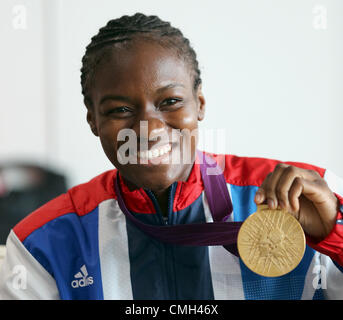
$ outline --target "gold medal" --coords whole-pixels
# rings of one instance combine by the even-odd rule
[[[245,220],[240,229],[238,234],[237,245],[240,256],[245,265],[254,272],[262,276],[269,277],[274,277],[281,276],[290,272],[300,263],[304,254],[306,245],[305,236],[302,228],[299,222],[289,213],[281,209],[272,210],[266,205],[260,205],[255,213],[251,215]]]

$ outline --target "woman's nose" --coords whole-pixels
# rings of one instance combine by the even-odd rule
[[[139,140],[147,141],[148,142],[153,141],[157,141],[158,138],[166,134],[166,125],[163,119],[158,111],[153,110],[143,110],[137,118],[132,128],[136,133]]]

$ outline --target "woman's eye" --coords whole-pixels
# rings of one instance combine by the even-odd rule
[[[172,106],[182,101],[182,99],[176,98],[167,98],[169,99],[165,99],[161,104],[162,107],[168,106]]]
[[[121,107],[117,107],[109,110],[106,114],[107,114],[111,115],[109,114],[123,115],[127,114],[132,111],[127,107],[123,106]]]

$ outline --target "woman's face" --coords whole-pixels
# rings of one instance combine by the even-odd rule
[[[194,92],[190,66],[176,55],[173,50],[167,49],[151,41],[134,40],[127,46],[123,46],[113,50],[111,56],[97,68],[91,90],[91,98],[94,106],[88,107],[87,119],[92,129],[93,133],[100,137],[101,143],[106,155],[112,163],[120,172],[123,177],[137,187],[160,191],[169,187],[173,182],[187,179],[194,161],[196,144],[198,121],[203,119],[205,103],[200,87]]]

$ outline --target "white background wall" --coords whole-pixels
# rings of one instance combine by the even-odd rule
[[[206,150],[231,153],[244,156],[257,156],[311,163],[331,169],[343,178],[343,89],[343,0],[214,0],[180,0],[168,1],[146,0],[48,0],[1,0],[0,5],[0,86],[1,90],[0,117],[0,162],[15,158],[30,159],[53,167],[68,174],[70,186],[86,181],[112,166],[103,153],[98,139],[92,135],[85,120],[86,112],[82,102],[80,79],[81,58],[90,39],[110,19],[139,11],[148,14],[156,14],[180,28],[191,41],[198,55],[202,73],[203,89],[207,102],[207,117],[200,125],[203,130],[223,128],[226,134],[226,146],[208,145]],[[26,28],[18,28],[18,19],[25,13]],[[18,5],[25,10],[18,13]]]

